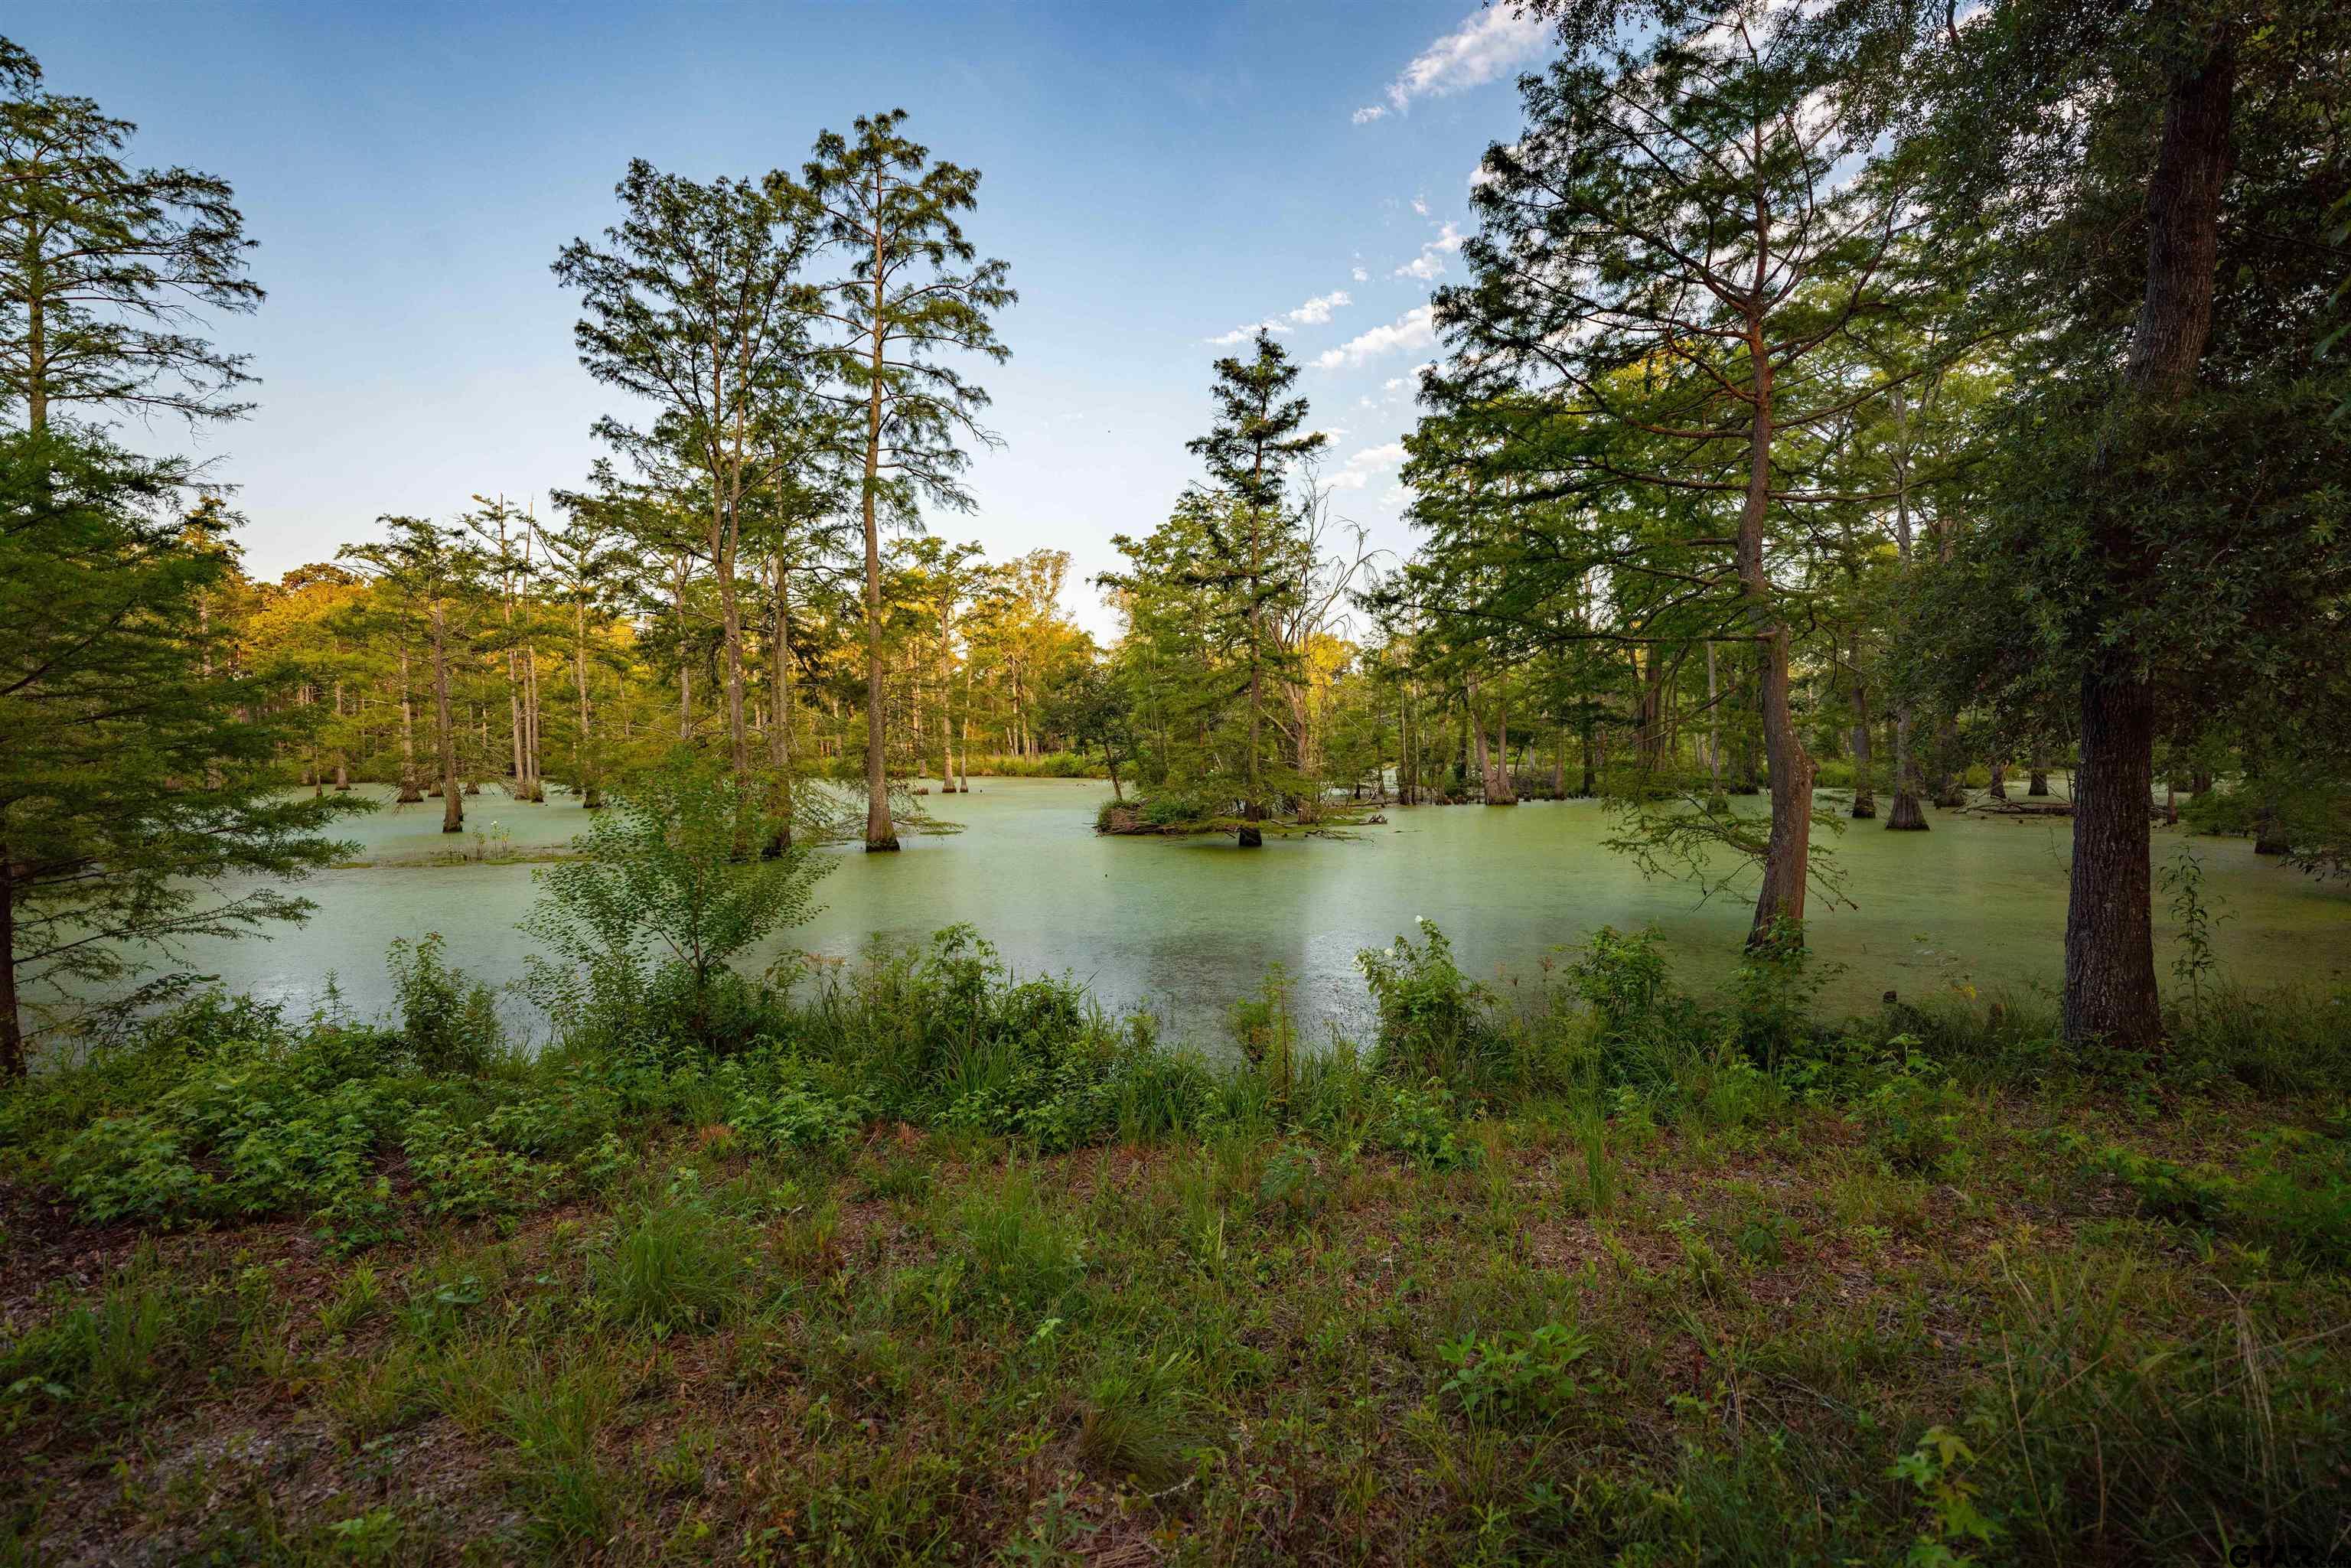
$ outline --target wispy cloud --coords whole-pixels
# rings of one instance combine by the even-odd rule
[[[1361,365],[1396,350],[1425,348],[1434,344],[1433,307],[1425,303],[1388,324],[1377,327],[1319,356],[1315,363],[1322,370]]]
[[[1395,468],[1404,462],[1406,453],[1404,444],[1398,441],[1360,450],[1348,457],[1341,469],[1327,481],[1332,487],[1341,489],[1364,489],[1374,475]]]
[[[1452,222],[1444,224],[1437,236],[1425,243],[1418,256],[1413,260],[1396,268],[1393,277],[1410,277],[1425,281],[1433,280],[1446,271],[1445,256],[1460,249],[1465,237]]]
[[[1489,82],[1543,52],[1549,36],[1546,23],[1505,3],[1499,3],[1468,16],[1455,30],[1437,39],[1409,63],[1384,90],[1384,102],[1360,107],[1351,117],[1353,124],[1370,123],[1394,112],[1406,112],[1414,100],[1424,97],[1441,96]]]
[[[1205,340],[1215,346],[1233,346],[1253,338],[1260,329],[1278,333],[1290,330],[1299,326],[1323,325],[1331,320],[1335,310],[1353,303],[1351,295],[1345,290],[1334,290],[1327,294],[1311,298],[1293,309],[1258,322],[1249,323]]]

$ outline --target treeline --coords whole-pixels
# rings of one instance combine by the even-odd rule
[[[394,786],[399,802],[440,799],[452,829],[463,820],[463,799],[486,786],[524,800],[544,800],[551,786],[600,807],[609,784],[677,746],[724,750],[729,739],[723,622],[711,573],[691,559],[656,555],[582,505],[546,520],[502,499],[486,498],[448,525],[407,517],[381,519],[381,539],[347,546],[335,559],[294,569],[275,583],[250,580],[232,563],[204,602],[223,633],[221,657],[266,679],[269,703],[309,718],[292,763],[300,783],[319,791],[371,782]],[[956,786],[972,772],[1036,762],[1078,744],[1069,695],[1097,657],[1092,640],[1060,607],[1067,555],[1042,549],[1004,563],[983,560],[978,547],[926,537],[889,542],[883,552],[884,734],[890,777]],[[866,738],[864,624],[854,561],[834,559],[747,581],[739,594],[746,727],[759,766],[811,777],[862,780]],[[206,507],[188,525],[209,530],[218,512]]]
[[[1792,939],[1827,866],[1813,834],[1827,810],[1915,831],[1977,770],[1992,794],[2043,792],[2052,768],[2070,763],[2074,832],[2064,1022],[2070,1037],[2147,1048],[2163,1033],[2151,936],[2151,822],[2178,810],[2327,874],[2351,867],[2351,549],[2341,476],[2350,457],[2351,145],[2343,135],[2351,16],[2331,5],[2077,6],[2006,0],[1965,17],[1897,0],[1720,10],[1549,0],[1562,54],[1523,84],[1525,124],[1480,165],[1464,280],[1435,294],[1438,340],[1405,473],[1424,548],[1372,596],[1391,628],[1498,737],[1504,718],[1572,740],[1576,783],[1616,788],[1633,852],[1691,872],[1742,862],[1758,872],[1755,941]],[[1723,809],[1728,793],[1761,789],[1769,817]],[[1830,767],[1852,798],[1815,796]]]

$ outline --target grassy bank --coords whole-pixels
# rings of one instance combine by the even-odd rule
[[[2217,1559],[2240,1543],[2317,1562],[2343,1547],[2351,1378],[2346,1004],[2207,994],[2160,1062],[2069,1055],[2032,1006],[1950,1003],[1818,1024],[1800,962],[1751,962],[1720,1009],[1674,994],[1650,943],[1604,934],[1508,1013],[1463,977],[1433,931],[1366,958],[1379,1038],[1310,1051],[1278,977],[1234,1013],[1246,1062],[1211,1066],[1054,981],[1015,982],[967,932],[781,995],[745,984],[581,1006],[558,1047],[528,1061],[506,1052],[483,994],[429,949],[402,955],[401,1016],[381,1026],[210,998],[15,1091],[2,1103],[8,1524],[16,1558],[50,1562],[1062,1561],[2125,1562]]]

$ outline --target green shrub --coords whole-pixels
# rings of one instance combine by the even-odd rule
[[[1588,1392],[1578,1367],[1593,1347],[1590,1336],[1577,1326],[1552,1323],[1524,1333],[1504,1332],[1488,1338],[1472,1333],[1440,1345],[1437,1354],[1453,1370],[1440,1388],[1471,1420],[1512,1418],[1552,1421],[1567,1412]]]
[[[419,1066],[428,1073],[468,1073],[479,1071],[504,1044],[489,988],[444,962],[444,938],[435,932],[413,944],[402,938],[392,941],[387,958],[402,1040]]]
[[[1443,1172],[1475,1166],[1479,1158],[1479,1145],[1466,1135],[1453,1092],[1433,1079],[1421,1089],[1396,1083],[1385,1087],[1384,1107],[1371,1128],[1373,1145],[1405,1156],[1427,1168]]]
[[[1375,1002],[1379,1022],[1377,1047],[1373,1059],[1376,1071],[1417,1082],[1431,1080],[1464,1086],[1481,1086],[1498,1080],[1509,1059],[1506,1043],[1495,1025],[1493,994],[1467,976],[1455,962],[1449,941],[1432,921],[1419,920],[1420,942],[1400,935],[1389,949],[1366,948],[1355,959]]]
[[[1959,1144],[1960,1097],[1949,1081],[1936,1075],[1933,1064],[1913,1049],[1917,1041],[1899,1036],[1891,1045],[1905,1052],[1890,1072],[1855,1109],[1871,1148],[1886,1169],[1896,1174],[1932,1176],[1939,1173]]]

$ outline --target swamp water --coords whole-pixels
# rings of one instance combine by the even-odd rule
[[[871,937],[904,945],[958,921],[977,927],[1018,973],[1071,973],[1107,1005],[1150,1005],[1174,1041],[1221,1040],[1227,1006],[1259,988],[1270,962],[1285,965],[1309,1039],[1329,1017],[1362,1038],[1369,1009],[1353,956],[1432,919],[1449,936],[1462,967],[1504,991],[1541,984],[1544,962],[1601,925],[1660,928],[1684,984],[1709,988],[1728,975],[1751,914],[1751,889],[1700,903],[1687,884],[1644,878],[1630,861],[1603,846],[1614,825],[1593,801],[1395,809],[1352,841],[1270,839],[1261,851],[1239,852],[1228,839],[1098,838],[1090,829],[1107,784],[1079,780],[979,779],[969,795],[924,798],[930,813],[966,830],[947,836],[906,835],[903,854],[868,855],[850,845],[818,890],[822,913],[774,942],[759,961],[796,949],[832,959],[852,958]],[[439,801],[397,809],[384,808],[338,828],[372,865],[321,873],[298,888],[319,906],[308,924],[264,940],[196,943],[187,956],[226,987],[305,1011],[334,977],[347,1005],[368,1016],[391,1005],[383,957],[392,939],[441,933],[448,960],[496,987],[517,979],[533,944],[514,927],[535,901],[531,865],[496,859],[558,849],[590,821],[573,798],[533,807],[488,792],[466,800],[467,834],[441,835]],[[1826,838],[1854,908],[1813,897],[1808,933],[1815,953],[1840,969],[1823,994],[1831,1009],[1867,1009],[1888,988],[1912,998],[1960,985],[1992,994],[2057,984],[2072,828],[2065,819],[1996,819],[1931,810],[1932,831],[1903,835],[1864,821]],[[2253,855],[2250,841],[2157,831],[2158,868],[2188,842],[2203,862],[2220,977],[2248,985],[2351,989],[2351,894]],[[2158,894],[2157,964],[2166,975],[2178,946]],[[485,863],[413,864],[480,848]],[[528,1030],[532,1011],[516,998],[507,1017]]]

